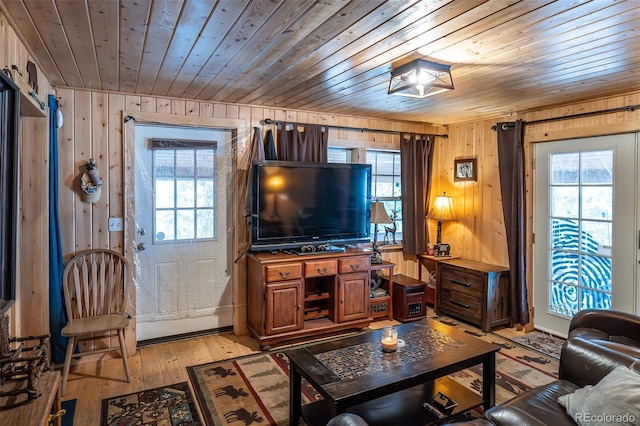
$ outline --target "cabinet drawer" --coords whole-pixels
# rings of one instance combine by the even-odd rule
[[[337,269],[337,260],[322,260],[320,261],[309,261],[304,263],[304,274],[305,278],[336,275]]]
[[[482,274],[474,274],[461,269],[457,270],[451,270],[443,267],[440,272],[441,276],[441,284],[442,288],[448,288],[455,292],[470,294],[480,296],[483,294],[484,278]]]
[[[447,288],[441,288],[440,303],[439,309],[450,312],[476,322],[480,321],[482,317],[482,303],[481,299],[474,295],[453,291]]]
[[[366,271],[369,267],[369,256],[365,257],[356,257],[340,259],[338,261],[338,271],[340,274],[358,272]]]
[[[295,279],[300,279],[302,276],[302,270],[301,263],[292,263],[288,264],[270,265],[265,266],[266,274],[266,281],[268,282],[281,281]]]

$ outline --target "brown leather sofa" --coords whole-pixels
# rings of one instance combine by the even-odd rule
[[[575,426],[575,422],[567,413],[564,407],[558,403],[558,397],[575,392],[578,389],[588,385],[594,385],[618,366],[630,367],[640,375],[640,317],[622,312],[598,310],[584,310],[575,315],[570,324],[568,337],[562,349],[559,366],[559,379],[550,383],[530,390],[504,403],[487,410],[484,415],[485,419],[480,419],[470,422],[458,422],[456,426],[477,425],[560,426]],[[354,418],[352,414],[345,418],[341,415],[333,419],[327,426],[362,426],[367,424],[360,418]]]

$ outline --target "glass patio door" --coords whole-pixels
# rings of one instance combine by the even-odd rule
[[[612,136],[541,143],[535,145],[535,185],[534,226],[535,238],[534,261],[534,327],[559,335],[566,336],[570,320],[578,311],[591,308],[620,310],[630,312],[635,311],[635,291],[636,259],[638,246],[636,220],[636,134],[625,134]]]

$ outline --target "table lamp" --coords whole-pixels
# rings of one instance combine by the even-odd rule
[[[372,247],[373,251],[373,254],[371,258],[371,263],[379,264],[382,263],[381,253],[377,245],[378,224],[385,223],[392,223],[393,221],[388,215],[382,202],[371,202],[371,221],[374,225],[374,238]]]
[[[449,256],[450,245],[441,243],[442,221],[452,221],[457,219],[454,213],[452,197],[447,196],[443,191],[443,195],[436,197],[432,206],[428,213],[427,218],[437,220],[437,235],[436,244],[434,247],[434,256]]]

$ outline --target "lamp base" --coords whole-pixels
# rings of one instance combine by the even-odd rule
[[[380,250],[379,249],[375,243],[374,243],[372,247],[372,251],[373,251],[370,262],[373,264],[381,264],[383,261]]]

